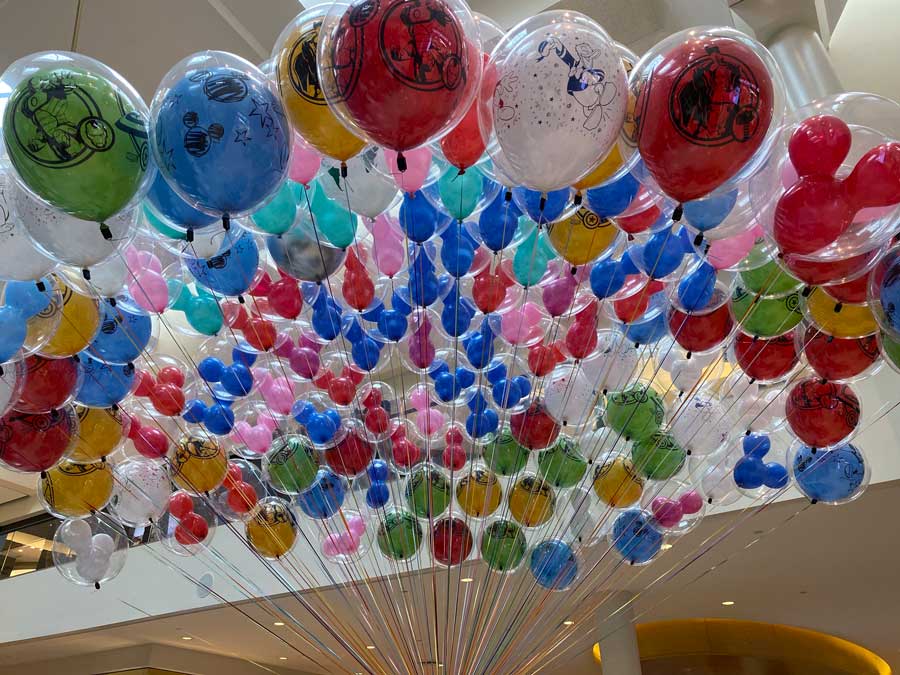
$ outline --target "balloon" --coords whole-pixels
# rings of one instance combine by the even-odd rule
[[[25,359],[27,373],[24,387],[17,402],[13,406],[17,411],[27,413],[44,413],[64,405],[70,401],[78,385],[79,370],[76,362],[73,358],[57,359],[49,359],[36,355],[31,355]]]
[[[639,509],[628,509],[616,517],[610,536],[614,547],[624,559],[633,565],[637,565],[649,563],[659,554],[663,541],[663,534],[656,528],[654,519],[651,514]]]
[[[108,363],[126,363],[137,359],[148,346],[151,338],[152,324],[150,317],[142,312],[131,311],[122,303],[114,304],[105,299],[101,304],[101,320],[100,329],[87,349],[91,354]]]
[[[671,433],[656,432],[634,442],[632,449],[632,460],[639,473],[651,480],[667,480],[679,472],[684,464],[686,457],[686,453]]]
[[[857,338],[838,338],[819,331],[816,327],[809,326],[803,336],[803,351],[811,368],[821,377],[828,380],[846,380],[858,377],[867,371],[879,358],[880,354],[875,334]]]
[[[80,405],[75,405],[74,409],[78,419],[78,431],[77,438],[68,455],[69,460],[75,462],[92,462],[100,459],[112,453],[127,435],[131,421],[129,417],[121,413],[118,409],[108,408],[90,408]]]
[[[321,168],[322,158],[302,137],[294,133],[290,164],[288,168],[288,176],[291,181],[301,184],[305,187],[309,187],[311,182],[318,174]]]
[[[473,213],[481,200],[485,191],[491,184],[477,168],[473,168],[463,173],[450,169],[442,175],[437,184],[441,202],[449,215],[458,221],[462,221]]]
[[[704,197],[737,174],[766,142],[773,121],[779,122],[783,104],[777,67],[765,47],[735,29],[686,30],[668,38],[651,50],[634,69],[630,78],[637,93],[635,118],[639,151],[647,169],[665,193],[680,203]]]
[[[507,498],[510,514],[517,522],[526,527],[536,527],[544,524],[552,517],[556,507],[556,498],[553,490],[548,483],[536,476],[526,474],[515,482],[511,488]]]
[[[86,221],[102,222],[123,210],[142,189],[148,177],[147,109],[140,97],[119,75],[101,63],[80,54],[45,52],[16,61],[6,72],[19,75],[4,112],[3,135],[7,151],[23,184],[32,192],[55,208]]]
[[[845,503],[858,497],[864,490],[868,481],[869,469],[868,463],[858,448],[848,443],[831,449],[823,450],[801,445],[792,449],[793,458],[790,462],[791,472],[800,491],[813,502],[821,502],[833,504]]]
[[[131,527],[144,527],[160,519],[167,507],[169,497],[172,491],[170,481],[164,465],[142,457],[125,459],[114,467],[115,483],[110,507],[122,523]]]
[[[78,353],[79,385],[75,395],[76,402],[84,406],[100,408],[107,408],[121,402],[130,392],[135,379],[135,371],[133,365],[108,364],[86,352]]]
[[[531,552],[530,559],[530,570],[537,584],[547,589],[559,591],[567,589],[575,581],[579,571],[579,563],[575,551],[572,546],[558,539],[553,539],[539,543]]]
[[[345,499],[347,489],[339,476],[328,469],[319,469],[311,486],[296,496],[297,504],[306,515],[314,519],[323,519],[332,517],[339,511]]]
[[[297,225],[283,235],[266,237],[267,249],[280,270],[298,280],[318,282],[323,280],[335,272],[343,262],[347,252],[324,243],[318,244],[314,233],[303,225]]]
[[[59,518],[86,517],[104,508],[111,498],[113,491],[113,473],[110,464],[103,461],[85,464],[78,464],[65,460],[41,475],[38,494],[44,508],[53,515]]]
[[[757,297],[739,286],[735,288],[731,301],[731,308],[735,321],[741,329],[747,333],[761,337],[775,337],[791,330],[802,320],[799,293],[794,293],[778,298],[769,298]]]
[[[684,312],[674,307],[670,308],[668,319],[668,326],[674,338],[680,346],[689,352],[704,352],[715,348],[723,343],[731,334],[734,324],[727,298],[720,290],[710,301],[709,305],[696,312]]]
[[[47,470],[56,464],[69,449],[77,433],[77,420],[69,407],[44,413],[32,414],[10,411],[0,419],[0,462],[4,467],[18,471],[34,473]]]
[[[457,504],[462,511],[469,517],[480,518],[490,515],[496,511],[502,499],[503,491],[496,475],[487,468],[472,468],[471,473],[462,477],[457,484],[455,492]]]
[[[318,182],[328,197],[345,207],[349,205],[352,211],[366,218],[375,218],[386,211],[394,202],[398,193],[397,185],[391,176],[380,170],[378,148],[370,147],[346,162],[346,176],[342,176],[342,170],[336,165],[329,166]]]
[[[543,193],[572,185],[592,170],[608,152],[616,140],[624,120],[627,100],[627,83],[623,63],[616,45],[601,26],[586,16],[576,12],[551,11],[541,13],[524,21],[502,38],[492,53],[481,92],[483,130],[492,128],[497,142],[488,148],[495,165],[515,183]]]
[[[674,414],[668,430],[672,438],[691,455],[706,456],[714,453],[726,443],[731,433],[733,424],[728,415],[729,409],[719,401],[701,392],[681,403]]]
[[[29,237],[22,220],[13,209],[15,192],[20,189],[15,185],[9,172],[0,163],[0,278],[5,280],[24,281],[37,280],[51,271],[55,266],[55,261],[45,255],[36,248]]]
[[[61,317],[59,325],[54,335],[50,339],[40,350],[41,355],[53,358],[59,358],[73,355],[85,349],[93,339],[100,325],[99,302],[95,299],[76,291],[56,276],[62,296]]]
[[[378,527],[376,539],[380,551],[387,558],[400,561],[412,558],[417,552],[423,538],[423,533],[420,525],[415,516],[405,510],[395,509],[386,512]]]
[[[170,469],[173,480],[178,487],[193,494],[203,494],[213,490],[224,482],[227,471],[226,454],[219,442],[212,438],[194,435],[186,435],[179,440],[171,457]]]
[[[447,476],[438,469],[428,464],[422,464],[412,469],[410,473],[404,488],[404,497],[408,508],[419,518],[432,519],[444,513],[449,506],[452,494],[451,484]]]
[[[404,169],[400,167],[400,155],[397,151],[387,148],[383,149],[383,162],[394,183],[402,192],[412,194],[422,189],[429,175],[429,171],[432,163],[432,151],[427,147],[421,147],[403,154]]]
[[[300,186],[289,179],[283,182],[274,197],[261,208],[255,211],[250,217],[250,221],[254,225],[256,230],[264,234],[280,235],[289,230],[294,224],[297,215],[299,198],[302,193]]]
[[[276,192],[286,175],[290,153],[291,134],[279,100],[267,83],[266,76],[253,65],[237,56],[221,52],[202,52],[188,57],[177,64],[166,74],[152,101],[151,147],[160,172],[172,188],[192,206],[213,215],[232,218],[254,211]]]
[[[340,123],[328,105],[319,80],[317,56],[323,19],[327,13],[327,6],[314,6],[302,12],[286,26],[275,42],[271,57],[275,60],[276,80],[286,114],[294,130],[311,146],[323,154],[343,162],[358,154],[366,144]],[[309,182],[291,176],[293,180],[303,183]]]
[[[263,470],[267,480],[277,491],[289,494],[297,494],[309,488],[315,479],[318,469],[318,459],[314,450],[297,435],[288,435],[276,439],[263,460]]]
[[[342,249],[346,248],[353,242],[358,224],[357,216],[343,208],[339,203],[328,198],[323,190],[317,190],[313,197],[311,206],[316,230],[321,233],[330,244]]]
[[[646,438],[657,432],[664,419],[664,406],[662,400],[657,392],[646,384],[638,383],[629,386],[620,391],[611,392],[607,397],[606,403],[605,420],[607,426],[630,439],[638,440]]]
[[[456,0],[426,0],[412,7],[401,0],[386,0],[376,5],[360,0],[355,0],[348,5],[333,5],[323,23],[319,39],[318,68],[320,84],[332,111],[358,134],[386,148],[401,152],[420,146],[455,124],[467,110],[479,83],[481,70],[480,41],[467,5]]]
[[[298,529],[296,518],[288,502],[276,497],[267,497],[260,501],[253,517],[247,521],[245,530],[247,539],[254,551],[263,557],[269,559],[277,559],[287,554],[293,547],[297,537]]]
[[[617,241],[619,233],[610,220],[603,220],[598,215],[583,206],[569,217],[548,225],[546,230],[549,241],[555,252],[565,260],[573,265],[584,265],[597,259]]]
[[[760,266],[740,271],[739,277],[743,286],[752,293],[764,296],[782,296],[796,291],[802,286],[802,282],[780,268],[773,259]]]
[[[505,476],[517,474],[526,464],[528,457],[528,449],[520,445],[509,430],[505,429],[484,449],[484,459],[491,471]]]
[[[526,539],[521,527],[514,522],[504,519],[492,521],[482,532],[480,542],[480,550],[482,559],[490,570],[501,572],[507,572],[515,570],[524,559],[527,547]]]
[[[873,333],[879,328],[870,306],[863,304],[847,304],[836,302],[820,288],[816,288],[806,299],[805,311],[809,319],[822,331],[839,338],[848,338],[864,336]]]
[[[773,338],[762,339],[739,330],[734,342],[734,352],[737,363],[747,376],[761,383],[767,383],[780,380],[787,376],[797,366],[799,355],[794,332],[789,332]]]
[[[593,479],[593,488],[599,500],[605,505],[615,508],[626,508],[638,502],[644,489],[644,480],[635,468],[631,460],[624,457],[610,457],[596,467]]]
[[[458,565],[468,558],[474,545],[472,533],[465,521],[459,518],[447,517],[436,521],[432,529],[431,536],[432,553],[435,560],[439,563],[445,565]]]
[[[789,392],[785,410],[788,424],[794,435],[804,443],[817,448],[823,448],[835,445],[848,438],[858,427],[860,415],[860,402],[853,390],[847,384],[840,384],[809,378],[796,383]]]
[[[185,266],[198,283],[211,290],[226,295],[240,295],[249,289],[256,273],[259,263],[259,250],[252,234],[244,230],[237,230],[236,236],[227,238],[217,255],[204,258],[185,257]]]
[[[553,487],[560,488],[566,488],[573,487],[579,483],[587,471],[587,462],[578,443],[567,437],[560,437],[555,444],[538,455],[538,471],[542,478]]]
[[[531,450],[537,450],[549,447],[557,438],[561,428],[559,423],[550,415],[541,401],[533,401],[526,411],[516,413],[510,416],[510,427],[513,438],[521,445]]]

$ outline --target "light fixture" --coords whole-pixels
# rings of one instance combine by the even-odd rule
[[[572,620],[565,620],[563,623],[564,626],[569,626],[574,625],[575,622]]]
[[[365,647],[369,650],[374,650],[377,648],[373,645],[368,645]]]
[[[189,641],[193,639],[191,636],[182,636],[181,639],[185,641]]]
[[[666,551],[664,550],[669,550],[674,546],[671,544],[662,544],[661,546],[661,550]]]
[[[284,660],[288,660],[288,657],[281,656],[280,658],[279,656],[279,660],[286,661]]]
[[[729,607],[735,605],[735,602],[733,601],[724,601],[721,603],[723,607],[724,606],[725,606]]]
[[[461,578],[460,581],[462,583],[470,583],[475,579],[468,577],[464,578]]]
[[[285,623],[280,621],[276,621],[273,625],[277,627],[282,627],[286,624]]]

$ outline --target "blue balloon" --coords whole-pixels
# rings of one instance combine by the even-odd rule
[[[541,224],[551,223],[559,219],[569,204],[572,192],[570,188],[564,188],[552,191],[543,196],[541,192],[520,186],[512,189],[514,200],[523,213],[536,223]],[[543,210],[541,204],[543,198]]]
[[[233,362],[239,362],[249,367],[253,366],[257,358],[257,351],[247,343],[242,340],[232,349],[232,358]]]
[[[611,296],[619,292],[625,284],[626,279],[625,266],[618,261],[607,259],[593,265],[590,275],[590,281],[591,289],[598,298],[602,300]]]
[[[366,371],[370,371],[376,368],[379,362],[381,353],[381,343],[366,335],[356,342],[352,343],[351,350],[351,355],[355,364],[362,369]]]
[[[492,396],[496,404],[502,408],[511,408],[517,405],[524,396],[517,378],[511,379],[502,379],[495,383],[492,389]]]
[[[336,423],[330,416],[317,412],[313,412],[309,417],[305,423],[308,436],[313,443],[320,445],[327,443],[333,439],[339,427],[340,422]]]
[[[489,408],[480,413],[473,412],[467,417],[465,425],[468,434],[474,438],[479,438],[495,432],[499,425],[499,418],[496,412]]]
[[[77,355],[79,371],[81,375],[79,387],[75,396],[75,401],[85,406],[106,408],[119,403],[130,393],[135,377],[135,370],[133,366],[126,364],[109,364],[93,356],[88,351],[82,351]]]
[[[786,487],[790,481],[790,477],[786,467],[776,462],[765,464],[766,470],[766,474],[764,483],[768,488],[779,489]]]
[[[460,337],[468,331],[472,321],[478,310],[473,301],[461,295],[455,281],[443,299],[443,308],[441,314],[441,323],[446,333],[452,337]]]
[[[460,277],[466,274],[470,269],[474,259],[475,243],[461,233],[466,231],[459,227],[448,227],[442,235],[443,244],[441,248],[441,261],[445,269],[454,277]]]
[[[683,260],[684,252],[678,236],[672,232],[670,227],[653,234],[642,247],[636,247],[638,255],[634,258],[634,262],[640,267],[643,272],[652,278],[657,279],[665,277],[676,271]]]
[[[469,388],[474,385],[476,377],[474,372],[471,370],[462,366],[456,367],[455,374],[457,385],[463,389]]]
[[[701,232],[706,232],[716,227],[723,222],[733,209],[736,203],[739,191],[736,189],[723,194],[707,197],[703,199],[690,201],[683,204],[683,215],[685,219],[692,227]]]
[[[630,173],[626,173],[621,177],[605,185],[585,190],[584,199],[588,208],[602,218],[609,218],[617,216],[624,212],[634,199],[640,189],[640,182]]]
[[[204,425],[210,433],[218,435],[226,435],[231,432],[234,426],[235,420],[234,412],[228,407],[219,403],[217,403],[207,408],[203,420]]]
[[[389,478],[390,470],[387,462],[381,459],[374,459],[369,465],[366,471],[371,482],[385,482]]]
[[[401,228],[412,242],[419,243],[427,242],[435,233],[450,223],[452,219],[449,215],[442,212],[431,202],[424,195],[421,190],[412,194],[405,193],[400,207],[399,218]]]
[[[250,393],[254,383],[253,375],[250,369],[242,363],[238,362],[224,369],[220,382],[225,391],[232,396],[245,396]]]
[[[401,340],[407,331],[408,322],[406,315],[394,309],[383,311],[377,322],[378,329],[387,339],[395,342]]]
[[[612,533],[614,546],[623,558],[632,564],[641,564],[649,562],[655,558],[660,551],[663,541],[663,534],[654,526],[652,516],[639,509],[629,509],[622,512],[614,521]]]
[[[491,384],[495,384],[507,378],[508,371],[506,366],[503,361],[498,359],[490,364],[489,365],[486,371],[486,375],[488,380]]]
[[[739,488],[753,490],[761,487],[765,482],[767,473],[765,463],[759,458],[746,455],[736,462],[734,469],[734,479],[735,483]]]
[[[149,343],[152,331],[152,322],[150,316],[144,312],[132,311],[126,308],[123,303],[118,303],[114,306],[109,300],[104,300],[100,303],[101,317],[100,328],[92,341],[87,348],[94,356],[109,363],[128,363],[138,358]]]
[[[495,336],[488,322],[487,316],[485,317],[478,331],[467,337],[463,340],[463,344],[466,356],[469,362],[475,370],[480,370],[484,368],[490,363],[494,356],[494,342]]]
[[[552,590],[562,590],[569,587],[575,580],[579,572],[578,558],[570,545],[558,539],[551,539],[538,544],[532,551],[530,559],[530,570],[535,580],[540,586]]]
[[[252,283],[259,265],[259,251],[255,238],[250,232],[243,230],[230,242],[230,246],[209,258],[184,258],[184,264],[197,283],[213,291],[229,296],[237,296],[247,291]]]
[[[37,282],[27,282],[11,281],[6,284],[4,295],[5,305],[19,311],[24,319],[26,320],[46,310],[50,305],[53,299],[52,289],[54,285],[49,279],[44,278]],[[43,290],[39,289],[39,283]]]
[[[507,200],[504,191],[501,191],[482,212],[479,217],[479,233],[485,246],[491,250],[497,252],[507,247],[514,240],[518,227],[518,222],[521,212],[512,200]]]
[[[296,400],[292,406],[290,415],[299,423],[305,425],[309,422],[313,414],[317,412],[315,407],[311,402],[300,400]]]
[[[386,482],[377,481],[372,483],[366,493],[366,504],[371,508],[376,509],[384,507],[390,499],[390,493],[389,488]]]
[[[444,402],[449,402],[455,399],[461,391],[457,385],[456,378],[450,373],[445,371],[434,376],[434,386],[435,392],[439,399]]]
[[[748,434],[742,440],[742,449],[745,455],[761,459],[768,453],[771,448],[771,442],[768,436],[764,434]]]
[[[865,487],[864,483],[866,476],[866,460],[860,451],[853,445],[848,443],[832,449],[816,450],[804,445],[799,447],[793,459],[792,469],[797,486],[803,494],[812,500],[830,503],[846,501],[856,496]]]
[[[895,331],[900,332],[900,261],[894,260],[885,271],[879,290],[879,300],[888,321]]]
[[[0,309],[0,363],[4,363],[14,357],[23,346],[27,336],[27,329],[26,320],[22,312],[15,308],[3,305]]]
[[[197,424],[202,423],[207,410],[206,404],[201,399],[191,399],[187,401],[182,417],[182,418],[189,423]]]
[[[219,382],[221,379],[226,367],[225,363],[216,357],[206,357],[197,364],[198,372],[203,380],[207,382]]]
[[[409,280],[407,285],[411,301],[420,306],[426,307],[432,305],[437,299],[440,291],[434,265],[424,249],[419,249],[409,266]]]
[[[253,211],[278,189],[285,177],[290,153],[291,132],[278,97],[263,79],[255,74],[227,67],[217,67],[209,69],[191,69],[168,89],[154,121],[151,143],[159,170],[169,184],[191,204],[211,213],[235,216]]]
[[[312,318],[311,324],[315,332],[321,337],[326,340],[333,340],[340,334],[341,324],[341,315],[340,308],[328,294],[323,291],[317,298],[313,305]]]
[[[147,196],[148,201],[157,214],[172,224],[187,229],[201,229],[217,222],[218,218],[195,209],[171,188],[161,172],[157,172]]]
[[[714,294],[717,274],[715,268],[704,262],[699,265],[693,272],[679,282],[677,291],[679,304],[687,311],[696,311],[707,307]]]
[[[312,485],[306,490],[296,496],[296,501],[300,509],[308,516],[315,519],[326,519],[336,514],[344,502],[346,490],[341,478],[328,469],[319,469]]]

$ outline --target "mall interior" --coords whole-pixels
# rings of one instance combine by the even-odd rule
[[[900,483],[900,78],[900,0],[0,0],[0,674],[135,675],[470,674],[629,675],[886,675],[900,670],[900,544],[895,542]]]

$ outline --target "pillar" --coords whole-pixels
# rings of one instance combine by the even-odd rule
[[[788,107],[794,109],[799,108],[814,100],[844,91],[827,51],[818,34],[809,27],[794,25],[783,29],[774,36],[767,45],[781,69],[784,78]]]
[[[641,675],[641,666],[636,633],[633,621],[634,617],[633,604],[619,610],[634,597],[630,592],[617,592],[598,610],[598,626],[602,673],[606,675]]]

